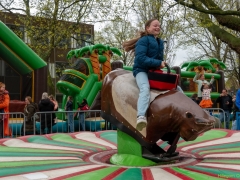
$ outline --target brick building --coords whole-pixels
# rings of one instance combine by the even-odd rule
[[[87,45],[91,45],[93,41],[94,33],[94,26],[89,24],[79,23],[64,21],[57,21],[59,28],[61,25],[62,31],[70,32],[70,36],[61,37],[55,45],[47,59],[42,58],[47,62],[47,66],[41,68],[33,71],[32,73],[23,74],[19,73],[17,69],[15,69],[8,63],[9,59],[3,58],[0,52],[0,81],[5,83],[10,94],[11,100],[24,100],[25,96],[29,95],[33,97],[35,102],[39,101],[43,92],[48,92],[47,78],[48,70],[55,85],[60,75],[61,77],[61,68],[66,67],[69,63],[66,58],[67,54],[71,49],[75,49],[83,47]],[[37,37],[32,36],[31,39],[28,35],[27,30],[27,21],[25,21],[26,15],[8,13],[4,12],[0,12],[0,20],[12,30],[19,38],[29,46],[41,57],[44,55],[38,53],[38,50],[44,48],[45,47],[47,52],[48,43],[50,43],[48,40],[48,34],[47,30],[42,29],[42,33],[45,33],[47,36]],[[48,26],[49,19],[42,18],[36,17],[32,17],[32,24],[40,29],[45,26]],[[55,94],[56,94],[57,99],[61,104],[62,95],[56,90]],[[46,46],[37,47],[33,45],[37,43],[37,44],[46,45]],[[30,43],[34,41],[35,43]]]

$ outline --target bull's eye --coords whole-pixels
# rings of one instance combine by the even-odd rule
[[[186,117],[189,118],[193,118],[193,116],[190,112],[186,112]]]

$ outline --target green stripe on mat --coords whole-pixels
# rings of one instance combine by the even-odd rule
[[[84,154],[81,152],[77,152],[65,150],[61,150],[53,149],[54,150],[48,149],[44,149],[30,148],[14,147],[0,146],[0,155],[1,157],[1,152],[5,151],[6,152],[23,152],[27,153],[28,152],[43,153],[62,153],[75,154],[79,154],[77,155],[82,154],[80,155]]]
[[[38,136],[34,136],[27,139],[27,140],[32,143],[43,144],[58,146],[63,147],[70,147],[68,148],[72,147],[70,148],[83,149],[88,150],[96,152],[97,150],[94,148],[83,146],[73,144],[69,143],[60,142],[52,140],[47,139],[46,137]]]
[[[225,178],[227,178],[223,176],[226,176],[233,177],[239,175],[238,179],[239,177],[240,179],[240,174],[238,170],[235,171],[231,170],[227,170],[220,168],[222,169],[218,168],[204,167],[198,166],[194,165],[196,166],[188,166],[186,167],[194,170],[202,171],[204,173],[208,173],[215,174],[217,177],[222,178],[220,177]]]
[[[200,162],[202,163],[215,163],[228,164],[232,164],[230,165],[235,164],[240,164],[240,159],[204,159],[204,160]]]
[[[66,180],[98,180],[102,179],[115,171],[119,169],[119,167],[108,167],[98,170],[96,170],[92,172],[87,173],[80,175],[78,175],[74,177],[66,178]]]
[[[200,143],[205,141],[212,140],[219,138],[225,137],[227,134],[227,132],[219,130],[211,130],[206,132],[201,136],[197,137],[197,139],[193,141],[183,142],[178,144],[177,146],[180,147],[190,145],[197,144],[195,143]]]
[[[59,164],[68,163],[66,164],[72,163],[76,163],[83,162],[83,161],[79,159],[80,160],[70,160],[67,159],[63,160],[37,160],[21,161],[2,161],[2,163],[0,163],[0,168],[13,167],[18,167],[29,166],[33,165],[34,166],[38,165],[51,164],[57,164],[61,163]]]
[[[117,131],[112,131],[108,132],[102,132],[100,135],[100,137],[109,141],[113,143],[117,144]]]
[[[210,150],[214,149],[218,149],[229,148],[240,147],[240,143],[236,142],[231,142],[231,144],[228,144],[214,145],[202,148],[198,148],[191,151],[194,153],[200,151]]]
[[[205,151],[199,152],[200,155],[212,153],[220,153],[220,152],[224,153],[224,152],[228,153],[232,152],[237,153],[235,152],[240,152],[240,148],[228,148],[224,149],[220,149]]]
[[[223,180],[224,178],[220,178],[211,176],[204,174],[204,171],[203,174],[201,173],[196,172],[188,170],[181,168],[176,167],[172,167],[173,170],[177,172],[185,175],[186,176],[195,180],[211,180],[209,179],[214,180],[221,180],[221,179]]]
[[[84,146],[88,146],[103,149],[101,150],[105,150],[107,149],[103,146],[89,142],[83,141],[85,140],[75,139],[68,135],[64,134],[58,134],[51,136],[51,138],[56,141],[65,142],[66,142],[70,143]]]
[[[35,157],[47,157],[45,156],[50,157],[81,157],[84,155],[80,154],[75,154],[65,153],[67,154],[61,153],[49,153],[45,152],[47,153],[42,152],[44,153],[26,152],[1,152],[0,155],[0,157],[32,157],[30,156]]]
[[[163,148],[163,149],[170,144],[167,143],[169,142],[163,142],[159,147]]]
[[[3,176],[13,175],[18,174],[28,173],[42,171],[48,171],[52,169],[66,168],[70,167],[74,167],[88,164],[84,162],[79,162],[81,163],[73,163],[53,164],[49,165],[47,164],[36,166],[26,166],[19,168],[20,167],[13,168],[15,167],[9,168],[1,168],[0,171],[0,177]]]
[[[131,168],[127,169],[127,170],[123,172],[115,178],[113,179],[116,180],[122,180],[126,179],[125,180],[129,179],[134,180],[139,180],[143,178],[142,176],[142,172],[141,168]]]

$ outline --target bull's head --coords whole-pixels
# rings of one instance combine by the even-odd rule
[[[182,93],[175,91],[171,91],[163,95],[158,96],[150,105],[148,113],[147,138],[149,140],[152,142],[156,142],[158,139],[162,139],[163,135],[165,140],[167,136],[171,133],[179,133],[182,138],[187,141],[193,140],[197,138],[199,134],[209,130],[212,128],[215,121],[214,117],[211,116],[198,105],[189,98]]]
[[[196,116],[189,112],[186,112],[183,118],[183,120],[180,126],[180,136],[186,141],[188,141],[195,140],[199,135],[200,134],[211,129],[212,128],[215,121],[213,117],[209,115],[208,114],[208,119],[201,117]]]

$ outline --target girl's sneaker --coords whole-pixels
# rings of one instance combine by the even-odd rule
[[[146,117],[144,116],[138,116],[137,119],[137,124],[136,128],[138,131],[142,131],[142,129],[146,127],[147,123]]]

